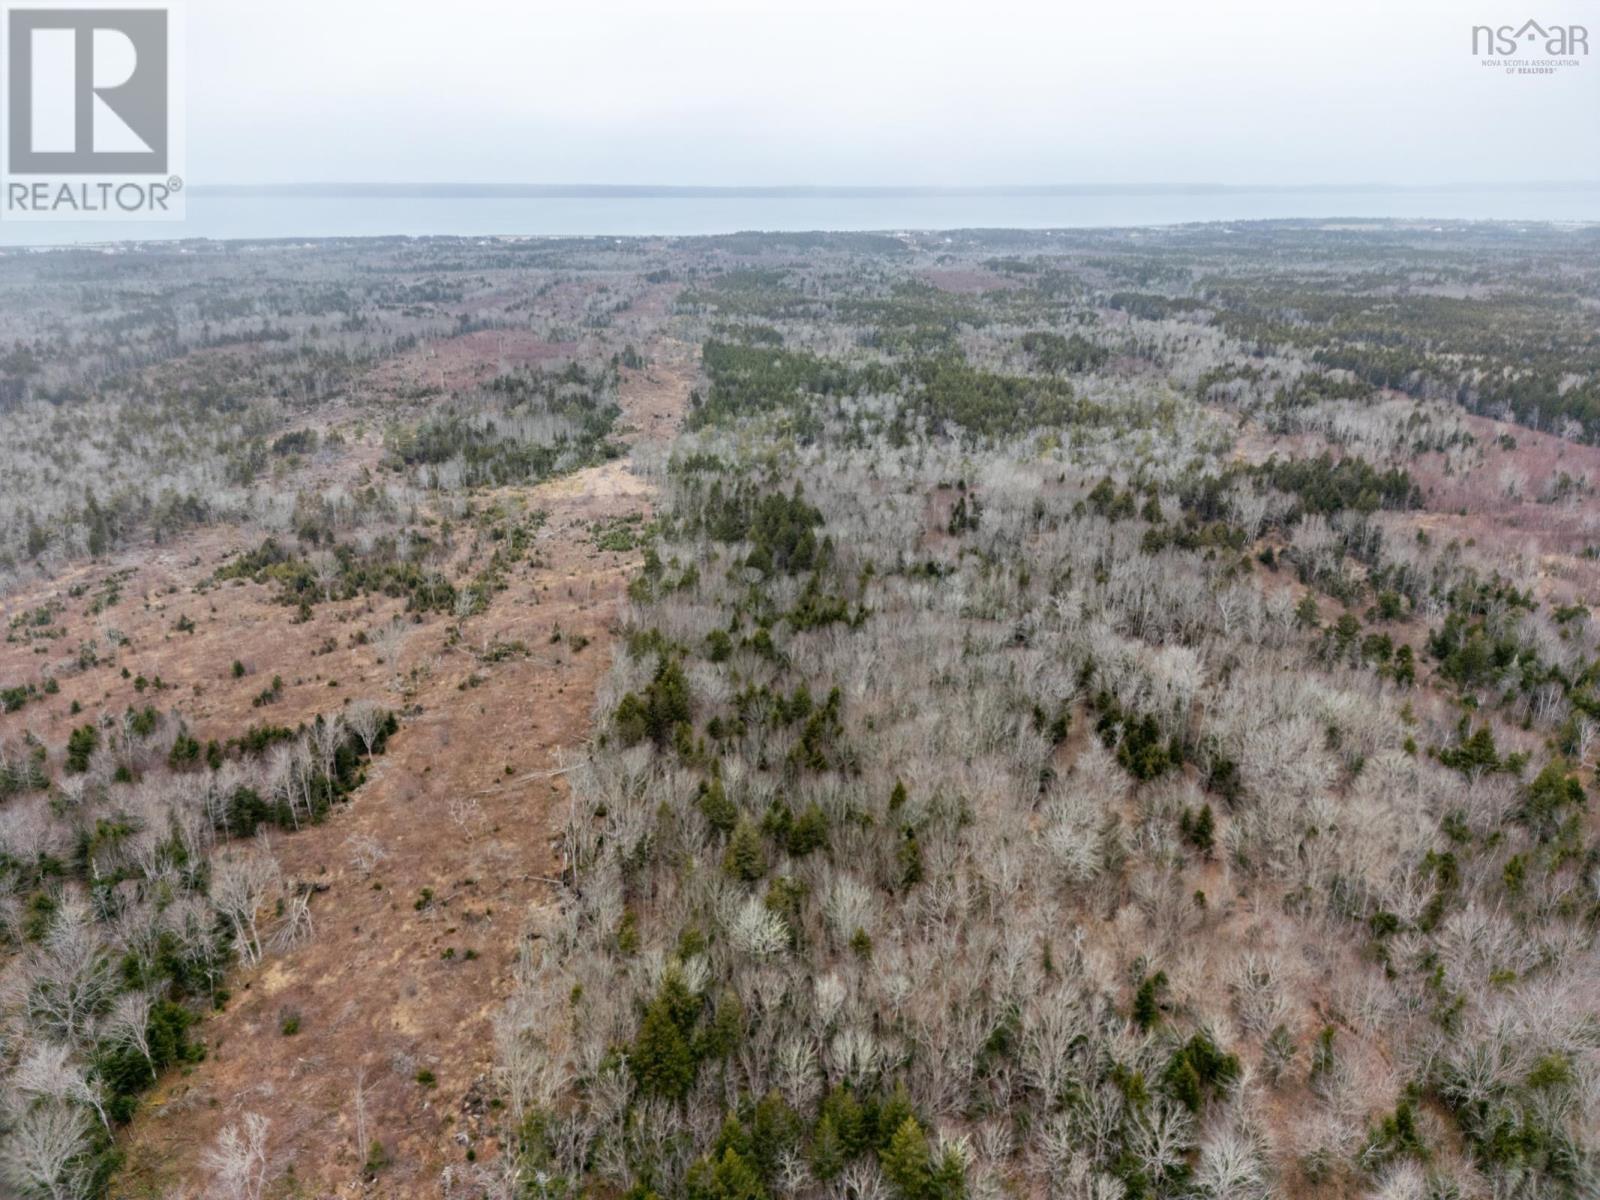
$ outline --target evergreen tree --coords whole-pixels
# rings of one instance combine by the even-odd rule
[[[1132,1016],[1136,1024],[1143,1030],[1148,1030],[1154,1026],[1160,1018],[1159,992],[1166,986],[1167,980],[1164,972],[1158,972],[1142,980],[1134,998]]]
[[[758,828],[747,819],[740,819],[734,831],[724,855],[723,866],[725,873],[734,878],[746,882],[753,882],[763,877],[769,869],[764,845]]]
[[[717,833],[724,835],[733,832],[738,820],[738,807],[727,797],[721,778],[714,778],[707,784],[702,784],[697,804],[702,814]]]
[[[837,1177],[848,1161],[847,1149],[830,1112],[824,1111],[818,1121],[813,1135],[810,1153],[810,1159],[812,1170],[818,1179],[827,1182]]]
[[[768,1193],[758,1174],[748,1161],[730,1146],[717,1158],[702,1158],[691,1167],[685,1179],[685,1194],[688,1200],[767,1200]]]
[[[1312,629],[1320,627],[1320,618],[1317,604],[1314,596],[1309,590],[1302,598],[1296,608],[1295,612],[1297,623],[1303,628]]]
[[[1206,804],[1195,810],[1186,809],[1180,817],[1180,833],[1184,841],[1209,858],[1213,852],[1215,837],[1214,814],[1210,805]]]
[[[901,1200],[923,1200],[930,1195],[933,1174],[926,1138],[916,1118],[908,1115],[895,1130],[886,1149],[880,1154],[880,1167]]]
[[[897,851],[897,861],[901,875],[900,884],[903,889],[908,889],[921,882],[924,877],[923,863],[920,846],[913,830],[907,829]]]
[[[663,979],[660,989],[646,1010],[630,1054],[630,1065],[641,1092],[670,1099],[682,1100],[693,1085],[697,1064],[692,1045],[693,1027],[698,1017],[700,1002],[689,990],[676,970],[669,970]]]

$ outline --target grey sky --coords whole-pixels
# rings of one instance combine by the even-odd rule
[[[612,0],[189,0],[189,164],[192,178],[218,182],[360,181],[641,182],[676,184],[957,184],[1192,181],[1239,183],[1514,181],[1600,178],[1600,54],[1552,77],[1508,77],[1471,54],[1472,24],[1585,23],[1600,36],[1600,3],[1569,0],[1214,0],[1059,0],[1049,3],[866,0],[849,4]]]

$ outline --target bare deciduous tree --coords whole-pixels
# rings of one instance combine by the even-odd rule
[[[65,1104],[80,1104],[92,1109],[109,1133],[110,1122],[96,1084],[90,1081],[83,1067],[72,1061],[70,1049],[66,1045],[50,1043],[37,1043],[25,1053],[12,1075],[11,1083],[18,1095]]]
[[[308,940],[314,935],[314,925],[309,905],[311,893],[302,887],[283,900],[283,912],[269,940],[270,948],[275,952],[283,952]]]
[[[120,996],[100,1028],[102,1036],[113,1045],[125,1046],[138,1052],[146,1061],[153,1080],[155,1071],[149,1039],[149,1025],[152,1003],[151,993],[143,990],[132,990]]]
[[[352,866],[364,876],[370,875],[387,856],[386,852],[380,842],[371,834],[353,834],[346,840],[345,847],[350,855]]]
[[[268,1119],[256,1113],[247,1113],[240,1122],[230,1124],[223,1128],[214,1144],[203,1155],[202,1164],[212,1175],[215,1195],[231,1200],[260,1200],[266,1177]]]
[[[278,883],[279,875],[277,864],[266,850],[229,851],[219,856],[213,871],[211,898],[218,911],[228,920],[233,930],[238,951],[247,963],[254,964],[261,959],[261,946],[257,923],[259,912]]]
[[[344,713],[345,724],[361,741],[369,758],[372,756],[382,723],[382,709],[373,701],[364,698],[348,706]]]
[[[340,576],[340,565],[336,556],[329,550],[317,550],[309,558],[316,583],[322,591],[324,601],[332,600],[332,591]]]
[[[400,678],[400,657],[411,635],[412,627],[401,619],[395,618],[381,626],[370,635],[369,639],[381,660],[389,669],[392,687]]]
[[[85,1148],[91,1127],[91,1118],[78,1106],[46,1102],[29,1106],[17,1116],[0,1147],[0,1157],[6,1177],[20,1194],[47,1197],[51,1200],[86,1200],[91,1191],[92,1182],[74,1168]]]
[[[355,1150],[358,1160],[363,1160],[368,1153],[367,1102],[366,1071],[364,1066],[357,1071],[353,1090],[352,1119],[355,1142]]]
[[[86,1038],[94,1018],[117,992],[117,983],[108,954],[86,905],[74,898],[63,904],[46,936],[42,947],[30,958],[22,977],[28,980],[27,1013],[32,1020],[67,1045],[76,1046]]]

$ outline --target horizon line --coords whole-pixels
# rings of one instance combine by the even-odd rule
[[[1161,195],[1416,193],[1534,191],[1551,192],[1600,190],[1600,179],[1449,182],[1420,184],[1370,183],[1243,184],[1203,182],[1010,184],[992,185],[831,185],[823,184],[727,185],[358,181],[350,182],[326,181],[193,184],[190,191],[199,195],[247,197],[403,198],[651,199],[820,198],[940,198],[1021,196]]]

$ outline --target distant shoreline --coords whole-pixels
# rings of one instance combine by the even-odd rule
[[[1342,223],[1492,221],[1588,228],[1600,223],[1600,183],[1568,182],[1535,186],[1431,185],[1425,188],[1281,185],[1263,188],[1202,184],[1140,185],[1087,184],[1017,189],[666,188],[643,185],[381,184],[192,185],[185,222],[0,222],[0,248],[184,241],[306,241],[368,237],[630,238],[719,236],[741,233],[945,232],[957,230],[1155,229],[1261,221]]]
[[[839,186],[827,185],[721,186],[634,184],[546,184],[516,183],[336,182],[196,184],[194,195],[221,197],[256,197],[442,199],[865,199],[936,198],[1308,194],[1390,194],[1541,192],[1600,192],[1600,180],[1555,180],[1524,183],[1452,182],[1413,185],[1380,183],[1334,184],[1101,183],[1033,185],[957,186]]]

